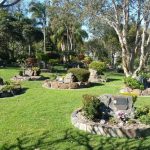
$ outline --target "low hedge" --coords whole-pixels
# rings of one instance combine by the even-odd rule
[[[77,80],[77,81],[82,82],[87,82],[89,78],[90,72],[88,70],[80,68],[72,68],[68,70],[68,73],[73,73]]]
[[[103,71],[106,70],[106,64],[103,62],[98,61],[94,61],[89,64],[89,68],[95,70],[100,74],[102,74]]]

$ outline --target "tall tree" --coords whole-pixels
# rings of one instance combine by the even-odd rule
[[[43,45],[43,50],[45,54],[46,52],[46,31],[47,19],[46,4],[46,3],[35,2],[31,2],[30,4],[29,11],[32,12],[32,18],[36,19],[37,20],[37,24],[42,26],[44,38]]]
[[[122,66],[124,70],[125,75],[127,76],[131,76],[135,77],[144,67],[146,63],[147,57],[149,56],[150,48],[150,34],[148,30],[150,23],[150,1],[148,0],[135,0],[104,0],[100,1],[98,0],[92,1],[94,0],[86,0],[79,3],[78,4],[82,10],[84,7],[84,12],[85,12],[89,15],[88,18],[89,19],[96,21],[96,20],[100,20],[111,26],[116,32],[118,36],[121,47],[122,53]],[[129,30],[130,24],[133,22],[137,23],[136,24],[136,32],[134,40],[134,45],[131,47],[130,45],[129,47],[130,43],[128,40]],[[137,68],[134,68],[134,62],[136,58],[136,53],[139,51],[140,54],[139,65]]]

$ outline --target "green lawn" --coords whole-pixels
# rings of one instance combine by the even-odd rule
[[[150,150],[150,137],[142,139],[111,138],[93,135],[80,131],[72,126],[70,119],[71,113],[77,108],[81,106],[82,102],[82,94],[94,94],[98,95],[106,93],[110,93],[117,94],[119,90],[123,85],[122,80],[123,76],[116,74],[108,74],[112,81],[105,84],[85,89],[75,90],[53,90],[42,88],[42,81],[31,81],[23,82],[22,87],[26,88],[26,92],[24,94],[9,98],[0,99],[0,150],[33,150],[37,148],[41,150],[106,150]],[[18,69],[14,68],[7,69],[0,69],[0,76],[4,78],[5,80],[9,80],[12,76],[18,73]],[[150,97],[145,97],[143,98],[139,98],[135,105],[150,105]]]

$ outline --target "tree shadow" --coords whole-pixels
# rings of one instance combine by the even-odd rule
[[[108,79],[107,83],[108,82],[118,81],[122,79],[111,78],[108,78]]]
[[[21,95],[25,93],[26,93],[26,91],[30,88],[22,88],[18,90],[13,93],[9,94],[7,96],[3,96],[1,97],[0,95],[0,99],[2,99],[14,97]]]
[[[41,134],[37,136],[37,133],[25,134],[17,138],[16,139],[16,143],[11,144],[7,143],[3,144],[0,148],[2,150],[16,150],[14,149],[21,150],[41,150],[45,149],[47,150],[51,149],[56,150],[63,150],[61,149],[68,150],[72,150],[72,149],[76,150],[80,149],[93,150],[139,150],[150,150],[150,136],[148,139],[148,137],[144,139],[134,139],[120,138],[104,137],[96,135],[93,135],[85,133],[71,129],[64,130],[64,134],[59,137],[57,135],[55,138],[51,138],[55,136],[50,133],[52,132],[46,131]]]
[[[99,86],[103,86],[105,84],[101,83],[90,83],[90,86],[86,88],[89,88]]]

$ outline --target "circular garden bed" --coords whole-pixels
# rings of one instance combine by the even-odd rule
[[[88,82],[71,82],[67,83],[58,81],[51,81],[48,80],[44,81],[43,87],[47,88],[56,89],[73,89],[86,88],[90,86],[90,83]]]
[[[145,137],[150,135],[150,108],[146,107],[140,108],[135,108],[133,105],[135,101],[131,96],[122,96],[104,95],[97,97],[89,95],[84,95],[83,98],[83,107],[73,112],[71,116],[71,121],[73,125],[81,130],[95,134],[111,137],[125,137],[132,138]]]
[[[40,80],[44,80],[45,78],[44,77],[40,75],[41,71],[38,67],[30,67],[32,68],[27,68],[22,71],[19,72],[19,75],[17,75],[10,79],[13,81],[19,82],[22,81],[27,81],[32,80],[30,81]]]
[[[72,113],[71,117],[71,121],[73,125],[79,129],[90,133],[95,134],[101,135],[109,137],[126,137],[130,138],[141,137],[149,136],[150,134],[150,127],[149,125],[141,124],[140,122],[132,124],[125,124],[122,126],[121,126],[118,124],[112,124],[108,122],[105,122],[104,124],[103,120],[102,120],[98,122],[91,121],[86,118],[83,114],[82,109],[79,109]]]
[[[22,89],[20,84],[16,83],[6,82],[5,84],[2,79],[3,78],[0,78],[1,82],[0,83],[0,98],[9,97],[11,97],[15,95],[18,95],[22,93]]]

